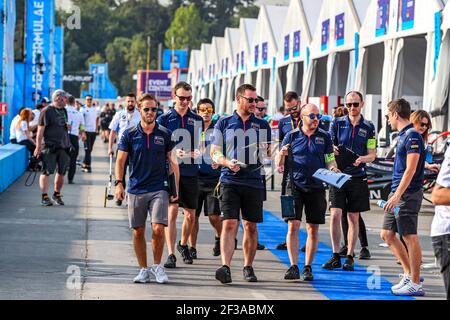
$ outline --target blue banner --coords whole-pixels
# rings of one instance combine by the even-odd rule
[[[64,63],[63,64],[64,58],[64,31],[63,26],[55,27],[54,38],[54,73],[53,73],[55,89],[62,89],[63,85]]]
[[[4,134],[2,138],[4,143],[9,143],[9,130],[10,124],[14,116],[18,113],[19,105],[14,98],[15,75],[14,62],[14,38],[16,22],[16,8],[14,0],[9,0],[5,2],[1,1],[6,3],[6,8],[2,8],[6,13],[6,20],[4,26],[2,26],[4,39],[3,39],[2,48],[3,58],[0,62],[0,66],[2,82],[2,99],[8,106],[8,114],[3,118]],[[4,67],[1,67],[2,63]]]
[[[188,51],[186,50],[174,50],[173,53],[173,58],[175,66],[179,68],[188,68]],[[172,56],[172,50],[170,49],[164,49],[163,52],[163,57],[162,70],[171,70]]]
[[[109,79],[108,72],[108,64],[107,63],[103,64],[90,64],[89,69],[89,73],[93,75],[93,82],[89,86],[89,94],[93,96],[95,100],[96,99],[116,99],[118,95],[117,89],[116,89]]]
[[[244,51],[241,51],[241,70],[245,71],[243,70],[245,70],[244,55]]]
[[[339,46],[344,45],[345,41],[345,13],[344,13],[337,15],[335,18],[335,26],[336,30],[335,34],[336,42],[336,46]]]
[[[268,63],[268,44],[269,43],[266,42],[262,43],[262,63],[263,65],[267,65]]]
[[[289,58],[289,49],[290,35],[286,35],[284,39],[284,61],[288,60]]]
[[[441,22],[442,18],[441,15],[441,11],[439,11],[435,13],[435,22],[434,43],[434,72],[433,79],[435,79],[437,68],[437,66],[440,54],[441,42],[441,35],[442,37],[441,28]]]
[[[377,9],[376,31],[375,37],[376,36],[377,37],[382,36],[387,34],[389,26],[389,18],[390,0],[378,0],[377,3],[378,8]]]
[[[322,27],[321,46],[321,50],[324,51],[328,49],[328,45],[330,32],[330,20],[328,19],[322,22]]]
[[[398,26],[401,30],[405,30],[412,29],[414,26],[415,14],[415,0],[400,0],[399,3],[399,22]]]
[[[53,0],[35,0],[33,1],[27,1],[26,34],[27,38],[26,45],[26,68],[25,91],[24,102],[26,107],[32,107],[43,97],[49,97],[51,65],[51,26],[52,20],[51,16]]]
[[[300,49],[301,37],[301,33],[300,31],[296,31],[295,33],[294,31],[293,46],[293,57],[299,57],[300,55]]]
[[[259,62],[259,45],[257,45],[255,46],[254,61],[254,66],[257,67]]]

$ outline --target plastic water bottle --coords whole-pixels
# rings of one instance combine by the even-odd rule
[[[380,208],[384,209],[385,206],[387,202],[384,200],[379,200],[377,203],[377,204]],[[400,209],[399,207],[394,207],[394,212],[393,212],[396,217],[399,213]]]
[[[426,162],[430,164],[432,164],[433,160],[433,155],[432,157],[433,149],[433,148],[431,144],[428,144],[427,147],[426,158]]]

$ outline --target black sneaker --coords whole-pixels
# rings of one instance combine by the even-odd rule
[[[230,268],[228,266],[224,265],[223,266],[216,270],[215,278],[224,284],[227,283],[231,283],[232,281]]]
[[[117,206],[121,206],[122,204],[122,200],[116,200],[116,202],[115,202]]]
[[[287,250],[287,245],[285,241],[284,243],[278,244],[276,247],[277,250]]]
[[[247,266],[243,268],[243,272],[244,278],[247,282],[257,282],[257,278],[254,272],[254,270],[252,266]]]
[[[52,206],[53,204],[53,203],[48,196],[47,194],[46,196],[42,197],[41,204],[43,206]]]
[[[339,252],[339,254],[341,257],[345,257],[347,254],[348,248],[345,244],[344,246],[342,246]]]
[[[189,251],[188,245],[181,246],[180,240],[177,245],[177,249],[181,255],[185,264],[192,264],[193,262],[192,258]]]
[[[305,245],[301,247],[300,251],[302,252],[306,252],[306,243]]]
[[[286,272],[284,278],[286,280],[296,280],[300,279],[299,269],[297,265],[292,265]]]
[[[371,257],[370,251],[366,248],[368,247],[362,247],[360,251],[359,258],[361,260],[369,260]]]
[[[61,194],[57,193],[58,194],[53,194],[52,199],[52,200],[56,202],[56,204],[63,206],[64,206],[64,202],[63,202]]]
[[[167,259],[166,263],[164,265],[165,268],[176,268],[176,260],[177,260],[174,254],[170,254]]]
[[[265,249],[265,245],[261,244],[258,242],[257,245],[257,250],[264,250]]]
[[[340,257],[336,257],[333,253],[333,256],[324,264],[322,266],[323,269],[330,270],[337,269],[342,267]]]
[[[237,247],[238,241],[239,240],[235,239],[235,248],[233,249],[237,250]]]
[[[189,250],[190,255],[192,258],[193,259],[197,259],[197,252],[196,248],[192,247],[190,247]]]
[[[215,239],[215,244],[213,250],[213,256],[220,256],[221,253],[220,248],[220,239]]]
[[[343,270],[348,271],[353,271],[354,269],[354,261],[352,256],[347,255],[345,261],[343,265]]]
[[[311,266],[307,265],[305,265],[302,270],[302,277],[303,281],[313,281],[314,277],[313,278],[312,270]]]

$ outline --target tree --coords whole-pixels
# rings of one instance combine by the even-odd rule
[[[260,8],[258,6],[254,5],[246,6],[241,5],[237,7],[237,12],[233,18],[232,19],[230,27],[237,28],[239,27],[241,17],[242,18],[256,18],[258,17]]]
[[[172,46],[172,37],[174,40],[174,48],[183,49],[187,47],[190,49],[199,49],[202,42],[207,42],[208,38],[208,24],[204,21],[202,19],[198,10],[195,5],[191,5],[187,6],[182,6],[176,10],[175,16],[169,28],[165,34],[165,43],[166,47],[171,48]]]
[[[105,60],[100,53],[96,52],[86,60],[86,69],[89,69],[89,65],[92,64],[100,64],[105,63]]]
[[[122,78],[128,74],[127,71],[128,60],[127,58],[131,44],[132,40],[124,37],[117,37],[106,47],[105,52],[106,60],[109,66],[109,75],[111,80],[114,85],[118,88],[119,92],[126,92],[122,86]]]

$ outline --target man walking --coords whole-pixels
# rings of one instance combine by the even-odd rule
[[[75,99],[73,96],[69,96],[68,101],[68,105],[66,106],[66,110],[68,115],[69,131],[69,137],[72,147],[70,154],[70,160],[68,174],[68,179],[69,184],[74,184],[74,178],[76,171],[76,161],[78,156],[79,150],[79,140],[81,135],[82,141],[86,141],[86,134],[84,130],[85,127],[83,114],[76,109],[75,104]]]
[[[279,137],[279,141],[282,142],[285,136],[291,131],[301,126],[300,110],[301,112],[300,98],[296,92],[290,91],[285,94],[283,99],[284,103],[284,109],[288,112],[288,116],[280,120],[278,125]]]
[[[125,130],[136,126],[141,120],[139,110],[136,109],[136,97],[134,93],[130,93],[125,97],[126,108],[116,113],[113,118],[109,126],[110,131],[108,145],[108,153],[110,156],[114,155],[113,146],[115,140],[117,136],[118,137],[117,141],[120,142],[122,136]],[[124,174],[121,178],[124,188],[126,188],[126,172],[128,165],[128,157],[123,170]],[[122,200],[116,199],[116,206],[122,206]]]
[[[346,105],[349,110],[349,114],[347,116],[334,119],[331,125],[330,131],[334,146],[334,151],[335,155],[339,156],[339,146],[343,146],[358,155],[358,157],[353,164],[342,169],[344,173],[351,175],[351,179],[345,183],[341,189],[331,186],[330,189],[330,206],[331,210],[330,233],[332,243],[333,255],[322,267],[325,269],[332,269],[341,268],[340,250],[341,230],[341,222],[342,210],[347,209],[348,220],[349,224],[348,235],[348,243],[347,254],[343,266],[343,270],[354,271],[354,249],[358,238],[359,230],[358,224],[360,213],[370,210],[369,193],[365,168],[365,164],[375,161],[376,155],[376,145],[375,128],[372,122],[364,119],[361,113],[364,103],[362,94],[355,91],[350,91],[345,97]]]
[[[443,276],[447,300],[450,300],[450,148],[448,147],[446,152],[444,161],[437,179],[435,187],[432,194],[432,201],[435,206],[435,215],[431,227],[431,234],[434,251],[437,262],[440,266],[440,271]]]
[[[284,275],[286,280],[300,279],[298,264],[298,257],[299,243],[298,234],[304,208],[306,219],[308,236],[306,246],[305,264],[301,273],[304,281],[313,281],[312,264],[318,248],[318,235],[319,225],[325,224],[325,216],[327,204],[324,184],[311,176],[320,168],[327,168],[333,171],[338,172],[333,151],[333,145],[329,133],[318,128],[321,117],[318,107],[313,104],[308,104],[303,107],[301,112],[302,126],[288,133],[282,142],[282,147],[276,159],[278,170],[281,174],[284,170],[284,159],[291,151],[293,161],[292,166],[294,179],[293,192],[295,199],[295,218],[288,221],[288,232],[286,240],[291,266]]]
[[[176,140],[176,154],[179,162],[180,176],[179,201],[169,204],[169,224],[165,231],[169,255],[165,264],[166,268],[176,268],[176,258],[174,254],[177,230],[176,229],[176,223],[179,206],[183,207],[184,218],[182,228],[181,238],[177,245],[177,249],[181,254],[184,263],[189,264],[193,263],[187,243],[195,223],[195,219],[198,199],[198,164],[196,160],[200,155],[201,137],[203,130],[203,119],[198,115],[192,112],[189,106],[192,99],[192,88],[187,82],[181,82],[174,86],[173,95],[175,102],[175,108],[171,109],[168,113],[162,115],[157,119],[158,123],[172,131]]]
[[[43,166],[43,172],[40,177],[39,183],[42,194],[41,204],[44,206],[52,206],[53,204],[48,195],[49,181],[49,176],[54,173],[57,167],[57,171],[54,182],[54,192],[52,198],[58,205],[64,205],[62,198],[61,192],[64,182],[64,177],[69,165],[70,142],[68,132],[68,122],[67,112],[64,108],[67,102],[68,94],[62,90],[56,90],[52,96],[53,105],[50,105],[41,111],[36,142],[36,148],[34,154],[37,159],[42,156]]]
[[[92,172],[91,163],[91,155],[96,138],[96,136],[99,126],[99,120],[98,113],[96,108],[93,104],[93,99],[91,95],[86,95],[86,104],[81,111],[84,117],[85,123],[86,140],[84,143],[85,155],[84,162],[82,165],[82,171],[90,173]]]
[[[410,121],[411,106],[405,99],[399,99],[390,102],[388,106],[387,117],[392,129],[399,131],[399,138],[396,149],[396,155],[394,164],[391,193],[384,209],[385,213],[381,234],[381,238],[386,242],[394,255],[401,263],[404,272],[399,283],[391,288],[393,295],[421,296],[425,295],[420,279],[420,268],[422,257],[421,249],[417,233],[418,221],[418,216],[421,206],[423,194],[422,183],[424,176],[424,168],[426,151],[422,137],[414,128]],[[400,235],[406,243],[407,249],[397,237],[396,232]],[[398,213],[393,212],[397,207]]]
[[[134,279],[134,283],[144,283],[149,282],[153,275],[158,283],[167,283],[168,279],[161,261],[164,245],[164,229],[168,224],[168,211],[169,197],[165,182],[168,178],[166,170],[166,161],[170,162],[173,172],[178,178],[178,166],[175,156],[172,156],[173,143],[171,139],[171,131],[156,123],[157,106],[155,97],[149,94],[144,94],[139,100],[139,109],[141,120],[138,125],[124,131],[118,147],[118,157],[116,162],[115,177],[123,177],[125,162],[129,157],[130,173],[130,182],[128,188],[128,211],[130,228],[133,228],[133,241],[135,253],[140,267],[140,272]],[[147,260],[145,232],[146,219],[150,214],[152,226],[152,246],[154,263],[152,267],[148,269]],[[122,180],[115,181],[117,199],[123,200],[125,194]]]
[[[243,242],[244,264],[243,274],[246,281],[251,282],[256,282],[257,278],[254,272],[253,263],[256,252],[258,239],[257,224],[263,222],[263,185],[261,171],[263,167],[262,158],[270,155],[271,130],[267,122],[254,116],[254,112],[258,100],[255,87],[249,84],[243,84],[236,91],[237,110],[230,116],[221,118],[216,125],[211,150],[211,155],[214,161],[222,166],[220,181],[221,185],[220,192],[220,207],[222,214],[221,255],[223,266],[216,271],[216,279],[223,283],[228,283],[232,282],[230,266],[235,247],[235,240],[238,230],[240,217],[242,214],[244,234]]]

